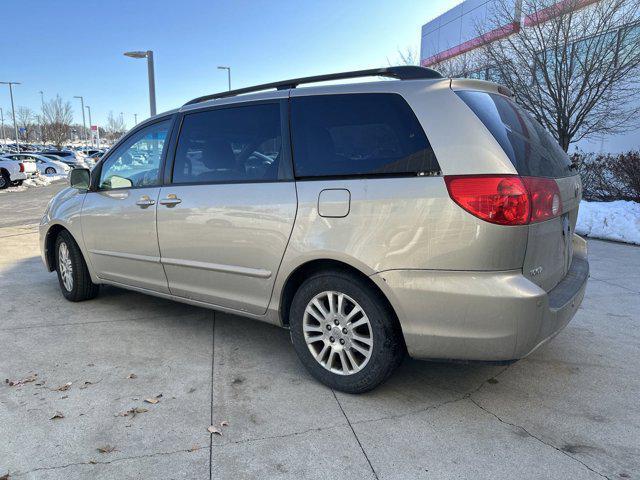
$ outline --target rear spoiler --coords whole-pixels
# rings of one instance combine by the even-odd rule
[[[514,96],[512,91],[506,87],[493,82],[482,80],[472,79],[452,78],[450,81],[450,88],[455,91],[462,90],[471,90],[482,91],[490,93],[494,93],[513,98]]]

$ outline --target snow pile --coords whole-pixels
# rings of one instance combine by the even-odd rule
[[[44,174],[37,177],[25,180],[23,183],[23,186],[32,187],[42,186],[46,186],[52,183],[52,182],[62,180],[67,178],[67,175],[48,174]]]
[[[25,180],[20,186],[14,186],[1,190],[0,189],[0,194],[7,193],[18,192],[22,192],[32,187],[38,187],[45,186],[49,185],[54,182],[65,180],[68,178],[67,175],[49,174],[42,174],[37,177]]]
[[[618,241],[640,245],[640,203],[620,200],[609,202],[595,202],[581,201],[576,228],[576,233],[590,237]]]

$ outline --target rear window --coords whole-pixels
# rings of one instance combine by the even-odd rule
[[[295,174],[300,178],[384,175],[423,175],[439,173],[440,169],[432,149],[419,122],[405,100],[397,94],[339,94],[293,98],[291,102],[291,119]]]
[[[558,178],[573,175],[569,158],[556,141],[531,115],[508,98],[498,94],[476,91],[456,91],[457,95],[466,103],[492,134],[510,159],[517,171],[520,175],[529,176]]]

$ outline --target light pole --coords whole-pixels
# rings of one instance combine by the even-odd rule
[[[18,129],[15,116],[15,110],[12,89],[12,85],[20,85],[20,82],[0,82],[0,84],[7,84],[9,87],[11,101],[12,109],[12,113],[14,129],[15,138],[17,153],[21,153],[20,152],[18,133]]]
[[[223,70],[227,70],[228,82],[228,90],[231,91],[231,68],[227,66],[219,66],[216,68]]]
[[[76,98],[80,99],[81,103],[82,116],[83,122],[83,134],[85,146],[87,146],[86,124],[85,117],[85,112],[84,101],[83,96],[74,96],[74,98]]]
[[[3,109],[0,106],[0,132],[3,144],[6,144],[5,140],[4,125]]]
[[[40,120],[41,118],[40,126],[40,130],[41,140],[44,145],[45,140],[44,139],[44,98],[43,96],[44,92],[42,91],[37,92],[40,94],[41,98],[41,111]]]
[[[137,121],[137,113],[132,114],[134,115],[134,123],[136,126],[138,122]]]
[[[156,104],[155,81],[154,65],[153,52],[151,49],[146,51],[135,51],[125,52],[124,55],[133,58],[147,58],[149,92],[150,112],[151,117],[156,115]]]
[[[92,126],[91,111],[91,107],[89,106],[84,107],[87,109],[88,113],[90,127],[89,128],[89,134],[91,137],[91,146],[94,146],[94,143],[92,131]]]

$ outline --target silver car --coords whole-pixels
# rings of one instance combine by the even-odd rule
[[[582,185],[573,164],[546,131],[510,98],[510,91],[490,82],[442,78],[436,71],[418,67],[394,67],[291,80],[198,98],[175,110],[154,117],[130,130],[91,171],[76,168],[71,174],[71,186],[52,199],[39,226],[42,257],[49,271],[57,271],[63,295],[72,302],[95,298],[102,283],[252,318],[288,328],[298,357],[311,374],[325,384],[346,392],[366,392],[386,379],[406,354],[421,359],[510,362],[526,356],[564,329],[582,302],[589,270],[585,241],[574,234]],[[367,76],[391,77],[396,80],[296,88],[302,84]]]

